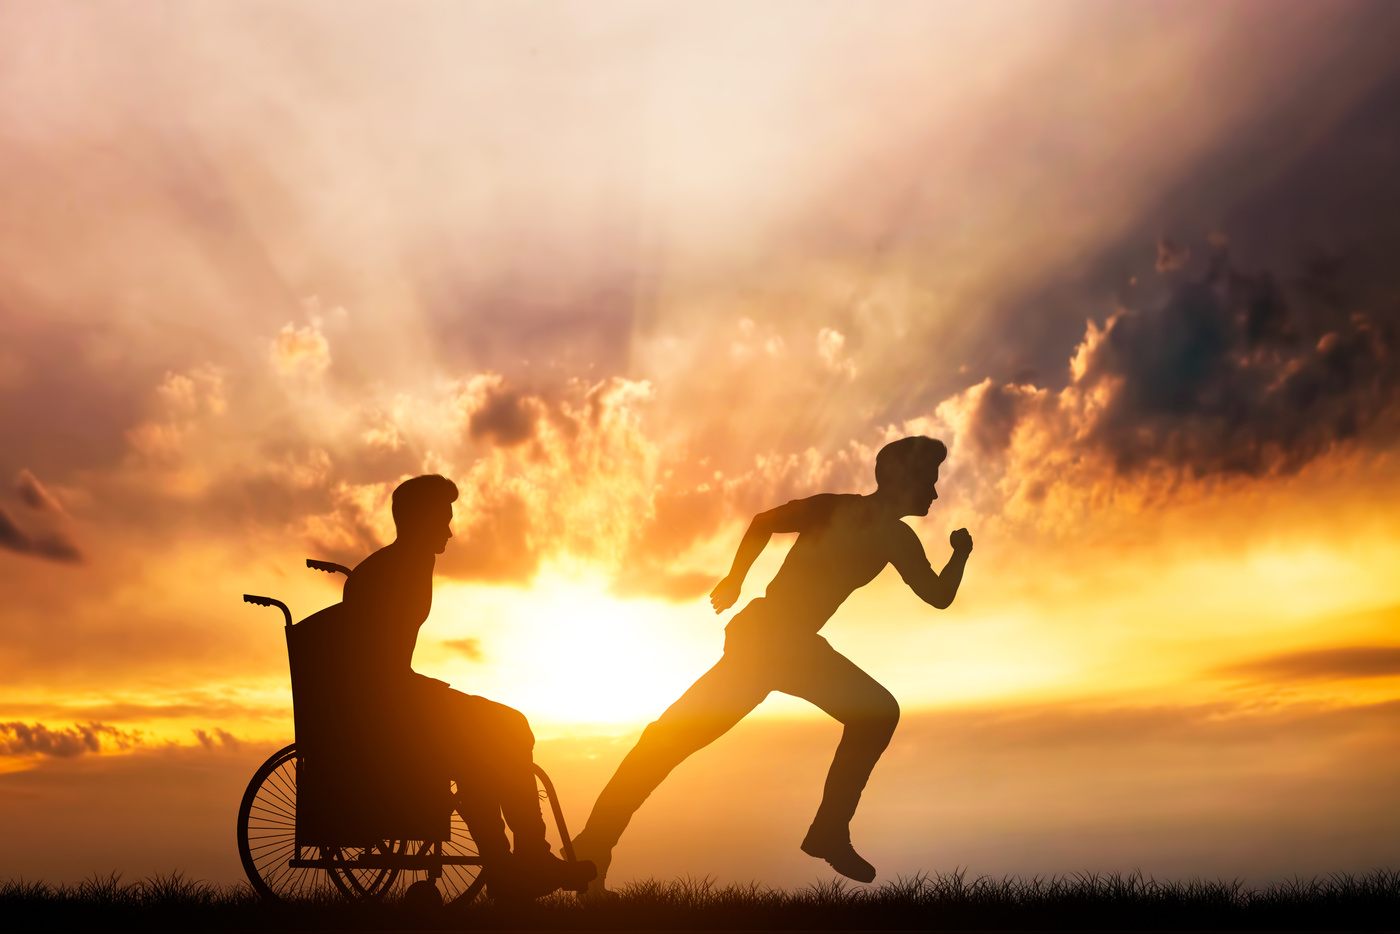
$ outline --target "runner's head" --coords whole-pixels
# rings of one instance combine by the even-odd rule
[[[450,525],[453,516],[451,504],[457,500],[459,494],[455,483],[440,475],[433,474],[415,477],[401,483],[392,493],[392,512],[399,540],[413,545],[431,549],[435,554],[441,554],[452,535]]]
[[[932,502],[937,496],[936,485],[940,465],[947,458],[947,449],[943,442],[923,436],[910,436],[887,444],[876,454],[875,473],[879,493],[883,496],[892,497],[899,507],[901,515],[927,515]]]

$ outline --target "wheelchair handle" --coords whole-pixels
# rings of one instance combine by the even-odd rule
[[[257,605],[269,607],[276,607],[280,609],[284,615],[287,627],[293,626],[292,616],[286,604],[273,598],[249,594],[244,594],[243,597],[244,602]]]
[[[322,571],[328,573],[341,573],[347,576],[351,575],[351,569],[343,565],[337,563],[307,558],[306,561],[306,566],[311,569]]]

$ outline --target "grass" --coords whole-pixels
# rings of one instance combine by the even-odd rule
[[[833,883],[786,891],[754,884],[719,887],[708,880],[647,881],[628,884],[613,899],[582,901],[571,895],[555,895],[525,908],[503,909],[483,899],[464,910],[431,916],[414,915],[392,900],[373,905],[351,904],[329,895],[275,904],[264,903],[246,886],[218,886],[173,875],[124,884],[116,874],[65,887],[21,880],[0,883],[0,918],[7,930],[71,929],[244,930],[508,929],[559,930],[1210,930],[1392,930],[1400,927],[1400,871],[1379,870],[1360,876],[1340,874],[1248,888],[1238,881],[1159,881],[1136,874],[1086,874],[1046,878],[967,878],[964,873],[913,876],[872,889]]]

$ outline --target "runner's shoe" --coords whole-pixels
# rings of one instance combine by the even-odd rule
[[[876,868],[856,852],[849,840],[835,837],[819,837],[810,830],[801,845],[802,851],[813,857],[824,859],[835,871],[844,876],[863,883],[873,882],[876,877]]]

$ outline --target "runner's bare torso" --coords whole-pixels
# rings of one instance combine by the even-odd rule
[[[738,573],[740,582],[751,561],[746,546],[758,545],[759,551],[772,533],[798,532],[798,537],[766,591],[766,600],[752,602],[730,623],[730,631],[750,631],[767,635],[817,633],[852,592],[870,582],[889,564],[893,564],[907,585],[924,601],[943,609],[956,591],[956,582],[942,578],[932,568],[917,534],[875,497],[850,494],[822,494],[793,501],[757,516],[736,557],[735,572],[717,588],[713,602],[718,612],[729,606],[738,597],[724,589]]]

